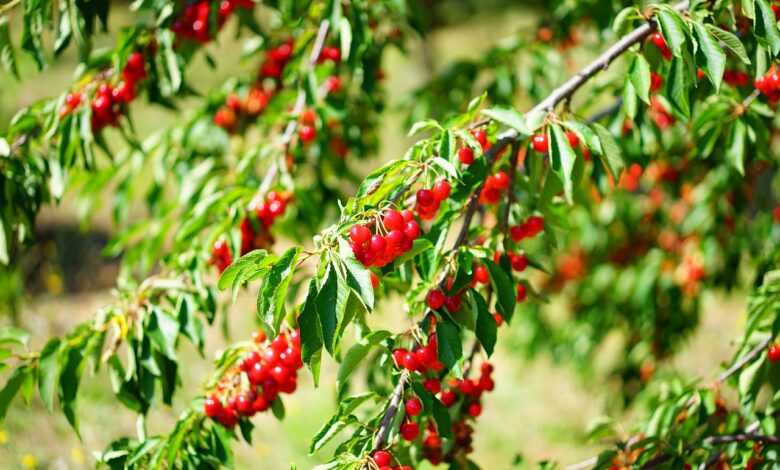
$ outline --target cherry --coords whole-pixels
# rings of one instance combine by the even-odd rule
[[[524,284],[523,285],[522,283],[517,285],[516,292],[517,290],[516,301],[519,302],[523,302],[527,297],[527,290]]]
[[[315,128],[311,126],[307,125],[302,125],[299,131],[299,137],[304,144],[309,143],[315,139],[317,133]]]
[[[223,407],[221,403],[215,396],[211,396],[205,400],[204,407],[204,413],[207,417],[211,418],[215,418],[223,411]]]
[[[305,109],[301,114],[300,119],[301,123],[308,125],[313,125],[316,121],[316,116],[317,118],[315,111],[311,109]]]
[[[432,192],[435,199],[436,200],[441,202],[449,197],[451,190],[450,184],[445,180],[439,180],[434,186]]]
[[[659,74],[655,72],[651,72],[651,80],[650,91],[652,92],[656,92],[662,87],[663,81],[663,77]]]
[[[259,344],[264,343],[267,338],[265,333],[263,330],[259,330],[255,332],[254,331],[252,339],[254,343]]]
[[[404,230],[404,217],[399,211],[395,210],[390,210],[385,213],[382,220],[384,225],[387,230]]]
[[[493,177],[493,181],[492,185],[497,189],[503,191],[509,187],[509,177],[507,173],[503,171],[498,171]]]
[[[368,241],[371,237],[371,232],[366,226],[362,225],[354,225],[350,230],[349,234],[350,240],[357,244],[362,244]]]
[[[579,146],[579,138],[575,132],[571,131],[567,131],[566,134],[567,139],[570,145],[570,147],[575,148]]]
[[[442,291],[438,289],[432,289],[428,294],[426,299],[428,307],[432,310],[437,310],[441,308],[444,304],[446,300],[446,297]]]
[[[65,102],[66,106],[72,110],[79,106],[81,102],[82,97],[80,93],[74,93],[69,93],[66,97]]]
[[[549,151],[549,146],[548,139],[546,134],[535,134],[532,139],[532,147],[536,152],[545,154]]]
[[[385,237],[377,234],[372,236],[370,242],[370,248],[375,254],[380,255],[386,251],[387,245],[387,241]]]
[[[469,147],[463,147],[459,149],[458,154],[459,160],[462,164],[469,165],[474,162],[474,151]]]
[[[263,394],[259,394],[255,399],[252,404],[252,408],[255,413],[266,411],[270,406],[270,404]]]
[[[406,401],[405,406],[405,410],[407,415],[413,417],[419,415],[422,411],[422,404],[419,398],[413,397]]]
[[[392,356],[395,363],[399,368],[403,366],[404,362],[403,360],[406,353],[408,353],[408,350],[404,348],[397,348],[392,351]]]
[[[510,261],[511,259],[511,266],[514,271],[522,272],[527,268],[528,264],[528,260],[525,255],[519,254],[521,255],[512,255]]]
[[[422,207],[431,207],[435,204],[436,200],[434,196],[433,192],[427,189],[419,189],[416,194],[417,204]]]
[[[656,32],[650,36],[650,40],[659,50],[662,56],[666,60],[671,60],[672,54],[663,36],[660,32]]]
[[[780,344],[775,343],[775,344],[770,345],[767,352],[767,356],[770,362],[777,363],[775,362],[780,362]]]
[[[444,304],[447,309],[450,313],[454,313],[460,310],[461,306],[461,299],[459,295],[450,296],[445,298]]]
[[[326,90],[330,93],[336,93],[341,90],[342,85],[340,77],[336,76],[329,76],[325,82],[325,86]]]
[[[499,327],[502,325],[504,321],[503,316],[499,313],[497,312],[493,314],[493,317],[495,321],[497,326]]]
[[[482,129],[477,129],[472,131],[472,134],[474,137],[479,143],[484,150],[488,144],[488,140],[486,132]]]
[[[420,228],[418,223],[413,220],[409,220],[411,221],[406,222],[404,228],[404,233],[405,237],[409,240],[414,240],[418,238],[420,234]]]
[[[392,455],[390,452],[383,450],[378,450],[373,453],[372,457],[376,465],[380,467],[387,466],[391,465],[392,461]]]
[[[407,441],[413,441],[418,437],[419,433],[419,424],[412,422],[406,422],[401,425],[399,432],[402,438]]]
[[[379,277],[374,273],[372,271],[370,274],[370,278],[373,290],[374,289],[375,290],[379,287],[380,281]]]
[[[408,209],[405,209],[401,211],[401,213],[405,222],[409,222],[414,220],[414,214],[412,210]]]
[[[272,379],[278,383],[284,382],[288,378],[289,370],[285,367],[280,365],[276,365],[271,369],[270,374]]]
[[[481,412],[482,412],[482,408],[480,404],[476,402],[469,404],[467,410],[468,415],[475,418],[479,416],[480,416]]]
[[[434,378],[427,378],[423,383],[424,389],[433,394],[439,393],[441,389],[441,384],[439,380]]]
[[[441,393],[440,401],[447,407],[451,407],[457,400],[457,395],[451,390],[446,390]]]
[[[404,368],[410,371],[416,371],[420,369],[420,364],[417,360],[415,354],[407,350],[403,355],[401,359],[401,363]]]
[[[478,282],[482,284],[487,284],[490,282],[490,278],[488,269],[484,266],[476,266],[474,269],[474,279]]]

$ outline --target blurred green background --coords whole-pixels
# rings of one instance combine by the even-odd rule
[[[595,455],[601,446],[587,438],[588,426],[602,419],[606,411],[615,411],[606,400],[611,385],[604,373],[585,379],[574,370],[542,358],[527,361],[513,346],[524,332],[502,328],[496,358],[496,389],[485,401],[485,410],[477,425],[474,459],[486,469],[504,469],[548,459],[567,464]],[[39,347],[44,339],[63,332],[73,325],[92,317],[97,309],[112,300],[110,290],[118,268],[109,260],[101,259],[100,249],[112,233],[108,213],[99,213],[87,227],[78,221],[78,208],[69,196],[57,207],[47,208],[38,219],[40,242],[22,262],[26,294],[17,313],[20,325],[34,333],[33,347]],[[81,388],[82,440],[77,438],[61,415],[49,415],[37,401],[29,409],[16,400],[0,430],[0,469],[26,468],[79,469],[93,467],[92,454],[116,437],[135,433],[135,416],[114,401],[106,375],[101,374]],[[364,171],[402,154],[409,142],[403,127],[402,97],[453,59],[477,56],[499,40],[535,23],[534,10],[483,8],[480,14],[461,13],[469,19],[435,30],[424,45],[417,40],[406,54],[394,51],[386,56],[385,68],[389,102],[393,110],[387,114],[381,130],[382,144],[380,155],[366,163]],[[237,468],[284,469],[293,462],[306,469],[326,458],[330,449],[324,449],[321,456],[307,456],[308,440],[334,409],[335,364],[325,361],[321,388],[314,390],[309,376],[304,375],[297,393],[284,399],[288,417],[280,423],[269,414],[255,417],[254,445],[236,444]],[[668,368],[681,370],[702,377],[710,377],[732,352],[723,331],[738,331],[745,299],[737,295],[731,298],[707,297],[702,327]],[[16,110],[38,99],[58,94],[70,84],[77,59],[71,51],[43,72],[37,72],[28,57],[21,57],[22,82],[0,74],[0,130],[4,128]],[[207,358],[200,358],[189,344],[183,346],[182,390],[172,408],[156,407],[148,418],[150,433],[167,431],[182,408],[189,402],[211,370],[210,360],[226,340],[215,326],[207,343]],[[190,66],[189,77],[197,89],[206,90],[232,75],[253,73],[255,63],[239,61],[240,50],[230,28],[225,28],[218,43],[207,46],[220,63],[216,71],[198,59]],[[178,114],[139,103],[131,111],[141,136],[176,119]],[[238,336],[254,326],[254,293],[246,292],[230,310],[230,330]],[[133,20],[122,4],[111,11],[112,32]],[[399,309],[391,300],[379,322],[391,326]],[[626,423],[641,410],[628,410],[611,418]],[[610,348],[608,340],[603,352],[605,371]],[[0,279],[6,289],[12,287],[13,280]],[[105,34],[99,41],[109,44],[113,37]],[[194,103],[183,103],[183,111]]]

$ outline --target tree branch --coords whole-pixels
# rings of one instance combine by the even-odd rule
[[[772,339],[771,337],[767,337],[766,339],[760,342],[744,356],[725,371],[718,376],[717,382],[724,382],[733,375],[743,368],[748,363],[764,351],[765,351]]]
[[[400,408],[400,404],[406,384],[409,379],[409,371],[403,371],[400,376],[399,380],[392,394],[390,403],[386,412],[381,421],[374,443],[374,450],[378,450],[384,448],[390,430],[390,426],[396,414]]]

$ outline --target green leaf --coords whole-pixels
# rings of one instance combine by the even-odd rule
[[[477,338],[484,349],[488,357],[492,356],[497,338],[497,325],[495,320],[489,309],[486,301],[477,291],[472,289],[471,292],[477,308],[477,316],[475,333]]]
[[[573,202],[573,186],[572,175],[576,159],[576,155],[571,148],[565,133],[559,125],[553,123],[550,127],[551,146],[550,144],[550,157],[552,161],[552,170],[556,173],[563,183],[564,191],[567,200],[571,205]]]
[[[316,302],[317,310],[322,330],[323,343],[327,351],[332,355],[336,336],[336,332],[339,321],[343,317],[346,304],[346,297],[349,293],[349,288],[341,283],[334,266],[330,265],[323,285],[320,287]]]
[[[15,369],[8,379],[8,380],[2,390],[0,390],[0,421],[4,420],[10,405],[30,372],[30,370],[25,364]]]
[[[342,60],[347,61],[350,55],[352,39],[352,32],[349,20],[345,17],[341,17],[339,24],[339,33],[340,45]]]
[[[625,165],[622,155],[620,147],[610,132],[605,127],[597,123],[591,124],[598,137],[599,143],[599,147],[596,152],[601,158],[603,164],[608,172],[617,180]]]
[[[511,276],[502,268],[489,259],[485,258],[483,262],[487,267],[489,271],[493,287],[497,297],[496,307],[499,312],[508,323],[511,323],[512,317],[514,312],[516,299],[516,291]]]
[[[718,39],[709,33],[702,23],[694,22],[693,27],[698,39],[699,49],[706,58],[707,65],[704,70],[717,92],[720,88],[726,64],[726,56],[719,44]]]
[[[146,330],[147,334],[160,351],[160,352],[173,361],[176,361],[176,342],[179,332],[179,324],[176,318],[158,308],[154,308],[150,317]]]
[[[663,36],[674,56],[680,58],[687,38],[688,29],[683,19],[680,14],[669,7],[659,9],[656,15],[663,34]]]
[[[60,369],[59,368],[59,362],[60,340],[56,338],[52,338],[44,347],[40,354],[38,369],[38,383],[39,393],[42,400],[47,409],[51,412],[53,411],[53,404],[56,384],[59,378]]]
[[[447,161],[456,153],[454,152],[455,146],[455,139],[453,133],[448,129],[442,132],[439,140],[438,151],[438,156],[445,161]]]
[[[220,290],[224,290],[229,286],[236,290],[249,280],[267,271],[269,267],[277,258],[273,256],[269,256],[266,250],[255,250],[235,260],[220,276],[217,285]]]
[[[257,301],[257,310],[264,322],[274,334],[278,333],[284,313],[284,307],[289,285],[292,279],[300,251],[300,247],[294,247],[287,250],[274,264],[270,269],[264,279],[262,289],[259,291]]]
[[[337,388],[339,392],[339,398],[343,394],[347,381],[350,376],[370,351],[374,347],[378,344],[391,336],[391,333],[387,331],[375,331],[366,336],[348,350],[343,359],[339,368],[337,379]]]
[[[780,32],[778,31],[777,22],[773,11],[766,0],[754,0],[759,10],[756,12],[755,25],[756,27],[754,32],[756,36],[762,42],[771,50],[773,55],[780,53]]]
[[[629,78],[639,98],[646,103],[650,103],[649,95],[649,91],[651,84],[651,75],[649,63],[642,54],[636,54],[629,69]]]
[[[614,33],[618,35],[622,35],[627,29],[629,24],[629,20],[632,15],[639,16],[639,11],[637,7],[631,6],[623,9],[616,15],[613,24],[612,29]]]
[[[445,438],[450,438],[453,436],[451,419],[448,408],[438,399],[434,398],[432,401],[432,413],[436,422],[438,431],[441,436]]]
[[[705,28],[721,42],[728,49],[744,63],[749,64],[751,63],[746,50],[739,38],[731,32],[724,30],[710,24],[705,24]]]
[[[320,351],[323,345],[323,337],[322,326],[317,311],[316,301],[317,297],[316,281],[312,280],[309,285],[308,293],[298,320],[301,336],[301,346],[302,360],[312,371],[315,386],[317,386],[319,381],[319,364],[321,357]]]
[[[0,19],[0,62],[5,70],[14,76],[18,79],[20,78],[18,70],[16,58],[11,40],[8,21],[8,17],[2,16]]]
[[[672,61],[666,85],[667,93],[671,103],[678,112],[687,118],[691,116],[689,93],[691,87],[693,78],[689,73],[685,60],[675,57]]]
[[[459,329],[451,320],[443,319],[437,323],[436,328],[438,343],[438,349],[439,357],[443,364],[450,370],[457,375],[461,374],[458,363],[463,357],[462,344]]]
[[[0,329],[0,344],[9,343],[16,343],[25,346],[27,346],[30,336],[27,332],[19,328],[11,326],[6,326],[1,328]]]
[[[284,419],[285,415],[285,408],[281,398],[277,397],[271,404],[271,409],[274,416],[280,421]]]
[[[527,126],[525,117],[519,112],[514,109],[508,108],[490,108],[482,110],[481,114],[482,114],[498,122],[516,130],[524,135],[529,135],[530,133]]]
[[[64,350],[62,358],[61,373],[59,379],[59,399],[60,405],[66,418],[77,434],[80,436],[78,416],[76,412],[78,397],[78,391],[83,370],[84,364],[84,356],[82,350],[77,346]]]
[[[736,119],[733,124],[728,146],[726,150],[725,155],[727,162],[741,174],[739,175],[744,175],[744,162],[746,138],[746,125],[742,120]]]
[[[339,238],[339,255],[347,269],[347,281],[349,285],[360,297],[365,306],[369,311],[373,309],[375,300],[373,286],[371,282],[371,274],[369,270],[355,258],[349,245],[343,238]]]

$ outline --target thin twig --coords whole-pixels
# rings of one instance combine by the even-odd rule
[[[711,436],[704,439],[704,443],[709,445],[724,444],[736,442],[759,442],[767,444],[780,444],[780,437],[755,434],[751,433],[739,433],[741,434]]]
[[[520,142],[516,141],[511,148],[508,192],[506,205],[500,225],[500,230],[502,231],[504,238],[504,249],[507,254],[509,251],[509,221],[512,207],[515,201],[514,187],[516,178],[518,161],[519,161]]]
[[[717,382],[724,382],[733,375],[743,368],[748,363],[764,351],[765,351],[772,339],[769,337],[759,343],[743,357],[732,365],[731,367],[718,376]]]
[[[403,371],[400,376],[397,384],[392,394],[390,403],[386,412],[382,419],[374,441],[374,449],[377,450],[384,448],[389,431],[393,420],[400,407],[400,403],[402,399],[404,390],[409,379],[409,371]]]

